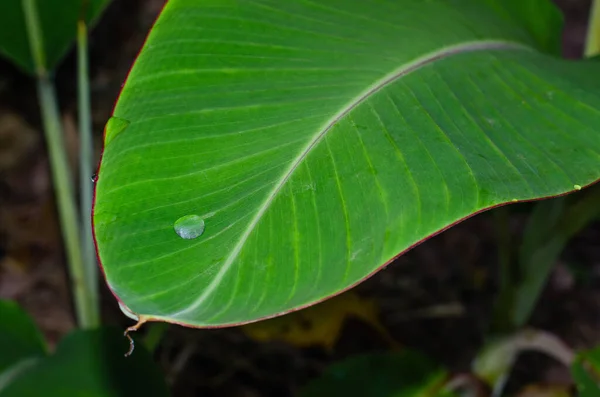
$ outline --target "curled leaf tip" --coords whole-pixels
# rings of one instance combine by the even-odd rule
[[[130,332],[132,332],[136,331],[146,322],[145,318],[140,317],[139,321],[134,325],[127,328],[124,332],[124,336],[129,340],[129,345],[130,343],[129,349],[124,355],[125,357],[129,357],[133,352],[135,348],[135,343],[133,339],[130,334]]]

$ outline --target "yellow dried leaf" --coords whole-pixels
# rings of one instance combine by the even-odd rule
[[[567,386],[563,385],[529,385],[522,389],[516,397],[571,397],[572,394]]]
[[[357,318],[374,328],[393,348],[399,347],[379,321],[378,307],[374,300],[362,298],[352,291],[349,291],[308,308],[279,317],[246,325],[241,328],[250,338],[261,342],[275,340],[284,341],[299,347],[322,346],[329,350],[333,348],[340,335],[345,320],[350,317]]]

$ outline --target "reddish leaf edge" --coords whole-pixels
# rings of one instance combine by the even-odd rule
[[[108,283],[103,265],[98,253],[98,248],[94,228],[92,231],[97,258],[102,274],[109,289],[118,302],[132,313],[138,317],[138,324],[128,328],[125,334],[127,337],[130,331],[135,331],[141,327],[145,322],[163,322],[178,325],[189,328],[202,329],[217,329],[234,327],[253,323],[270,319],[288,314],[316,305],[350,290],[372,277],[380,271],[386,268],[403,255],[414,248],[430,239],[463,222],[475,216],[493,209],[513,204],[535,202],[565,196],[593,186],[600,181],[599,179],[589,184],[560,194],[530,199],[520,200],[513,200],[481,209],[467,216],[455,221],[413,244],[402,251],[364,277],[352,284],[330,295],[312,302],[287,310],[275,313],[270,315],[247,321],[215,325],[194,325],[168,319],[162,317],[135,313],[129,309]],[[93,205],[92,209],[92,228],[93,226],[93,215],[95,206]],[[92,204],[95,204],[96,193],[94,187],[94,199]]]

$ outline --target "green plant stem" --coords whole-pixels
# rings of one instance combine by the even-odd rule
[[[153,353],[155,351],[169,327],[169,323],[157,322],[149,324],[147,333],[144,338],[143,342],[145,346],[148,351]]]
[[[79,325],[85,328],[94,326],[96,322],[94,316],[96,303],[89,293],[85,280],[85,268],[82,258],[77,210],[72,182],[63,137],[59,111],[53,85],[46,69],[43,43],[35,0],[21,0],[25,16],[28,38],[36,67],[38,92],[43,124],[49,155],[50,164],[60,220],[63,239],[65,245],[76,309]]]
[[[586,40],[584,53],[586,57],[591,57],[600,54],[600,0],[593,0],[590,10],[590,14],[589,18],[587,35]]]
[[[46,63],[42,37],[40,28],[38,15],[36,5],[34,0],[22,0],[22,8],[23,8],[26,26],[29,44],[36,70],[37,77],[47,76],[47,72],[45,66]]]
[[[592,186],[581,192],[568,197],[562,197],[553,199],[544,203],[539,203],[535,214],[538,218],[534,226],[526,229],[526,235],[540,238],[529,239],[529,243],[524,242],[521,250],[519,262],[523,277],[515,287],[516,295],[513,323],[518,327],[524,326],[528,320],[536,304],[556,261],[570,239],[600,215],[600,186]]]
[[[80,189],[80,215],[83,240],[82,244],[85,269],[85,279],[89,296],[94,302],[89,309],[94,311],[91,315],[92,326],[99,326],[98,281],[98,275],[92,231],[91,215],[92,207],[93,181],[92,183],[93,146],[91,116],[88,57],[87,28],[85,21],[81,18],[78,22],[77,39],[78,81],[78,109],[80,142],[79,165]]]
[[[491,334],[501,334],[513,331],[512,317],[512,313],[515,297],[515,290],[514,286],[516,282],[512,244],[509,221],[510,221],[510,213],[508,207],[499,207],[493,211],[494,216],[498,251],[499,277],[499,291],[496,300],[492,317]]]
[[[50,162],[61,225],[67,256],[78,321],[81,327],[86,328],[95,326],[94,309],[95,303],[93,298],[89,293],[85,279],[85,267],[82,256],[78,222],[72,182],[63,139],[56,99],[52,83],[48,78],[38,78],[38,89],[44,127],[49,153]]]

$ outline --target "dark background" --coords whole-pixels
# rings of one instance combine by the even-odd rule
[[[34,81],[4,60],[0,60],[0,298],[17,300],[34,318],[52,346],[75,326],[74,317],[54,203]],[[420,349],[457,371],[468,370],[470,362],[482,342],[497,285],[497,254],[491,213],[484,213],[462,223],[419,246],[355,289],[362,296],[375,300],[381,312],[380,323],[399,344]],[[284,342],[255,342],[240,329],[194,330],[170,326],[155,354],[176,396],[288,396],[317,375],[330,363],[357,353],[389,350],[389,343],[371,325],[349,316],[331,351],[319,346],[301,348]],[[590,226],[571,241],[555,268],[531,322],[533,326],[553,332],[575,348],[590,347],[600,342],[600,223]],[[152,24],[162,7],[164,0],[113,0],[90,37],[92,104],[97,159],[100,153],[102,132],[127,73]],[[77,150],[75,56],[72,50],[56,72],[56,83],[73,171],[76,172]],[[542,355],[526,354],[519,359],[509,386],[514,389],[532,382],[569,383],[568,370]],[[568,59],[581,57],[590,0],[556,0],[565,13],[564,54]],[[132,324],[120,312],[114,300],[102,283],[102,313],[105,322],[125,327]],[[517,204],[511,216],[511,228],[516,237],[521,233],[531,204]]]

